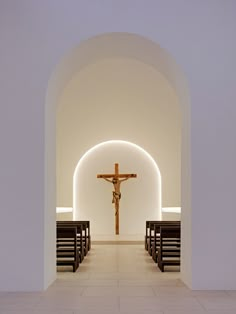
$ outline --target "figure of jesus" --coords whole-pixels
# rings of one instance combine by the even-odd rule
[[[119,171],[119,165],[117,162],[115,165],[115,173],[111,174],[99,174],[98,173],[97,178],[102,178],[109,182],[113,184],[114,188],[113,194],[112,203],[114,203],[115,207],[115,230],[116,234],[119,234],[119,202],[121,198],[120,186],[122,182],[127,180],[130,178],[135,178],[138,176],[135,174],[120,174]]]
[[[107,181],[111,183],[113,183],[114,189],[113,194],[112,203],[118,203],[121,198],[120,186],[121,182],[125,181],[129,179],[129,177],[123,179],[119,179],[114,177],[111,179],[105,178],[103,178]],[[117,210],[115,214],[117,215]]]

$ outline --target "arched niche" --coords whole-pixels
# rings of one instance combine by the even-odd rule
[[[119,163],[121,173],[137,173],[137,178],[133,178],[121,183],[120,218],[120,235],[133,234],[143,234],[144,230],[144,221],[149,219],[154,220],[161,219],[161,177],[159,169],[156,163],[150,155],[142,148],[130,142],[118,140],[114,140],[101,143],[95,146],[85,153],[78,163],[74,172],[73,187],[73,215],[75,220],[90,220],[91,224],[91,233],[97,235],[101,234],[104,235],[114,234],[114,204],[112,204],[112,197],[113,185],[105,180],[96,178],[98,173],[114,173],[114,163]]]

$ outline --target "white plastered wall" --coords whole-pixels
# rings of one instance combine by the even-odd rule
[[[186,107],[183,111],[184,128],[183,145],[182,176],[182,200],[183,242],[182,253],[183,257],[182,274],[185,282],[194,289],[236,289],[235,263],[236,255],[231,239],[236,238],[235,222],[236,218],[235,203],[236,150],[235,145],[235,123],[236,109],[234,105],[235,96],[235,57],[236,53],[235,32],[235,2],[231,1],[170,1],[138,2],[134,11],[132,1],[102,1],[94,8],[89,2],[50,2],[50,10],[48,2],[29,1],[1,2],[1,25],[0,29],[1,49],[0,67],[1,71],[1,99],[0,130],[1,156],[0,197],[1,201],[0,244],[1,249],[0,290],[10,291],[23,290],[41,290],[47,287],[55,277],[54,256],[55,243],[52,236],[56,204],[55,197],[51,194],[45,205],[45,181],[52,186],[52,193],[55,186],[52,151],[54,140],[48,147],[48,158],[53,163],[46,171],[52,179],[51,183],[45,178],[45,125],[44,108],[49,78],[62,57],[85,39],[108,32],[135,33],[153,40],[170,53],[184,71],[188,81],[191,98],[191,113]],[[55,78],[50,86],[50,92],[55,95],[70,77],[70,72],[67,65],[62,76]],[[89,59],[89,54],[80,56],[81,65]],[[16,247],[14,242],[17,237],[24,245]],[[136,52],[150,57],[148,52],[141,49]],[[173,81],[174,85],[182,84],[181,80]],[[123,46],[117,45],[117,52]],[[189,132],[187,121],[191,122]],[[122,44],[128,46],[129,40]],[[166,69],[172,72],[173,67]]]
[[[97,144],[103,141],[114,139],[121,139],[132,142],[140,146],[150,153],[158,165],[162,176],[162,201],[164,207],[179,207],[181,202],[180,191],[181,179],[180,175],[181,169],[181,120],[180,107],[176,93],[165,77],[159,72],[157,68],[133,58],[117,57],[104,57],[91,63],[73,75],[63,90],[59,99],[57,115],[57,206],[62,207],[72,206],[72,179],[75,167],[77,163],[84,153],[85,148],[90,149],[89,143]]]

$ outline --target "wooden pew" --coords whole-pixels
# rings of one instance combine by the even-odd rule
[[[155,220],[156,221],[146,221],[146,225],[145,242],[145,248],[149,253],[151,256],[151,243],[153,242],[154,236],[153,232],[154,228],[154,224],[160,222]]]
[[[76,226],[78,225],[82,225],[82,230],[83,230],[82,234],[83,248],[83,255],[86,256],[88,252],[91,248],[91,243],[90,226],[90,221],[82,221],[78,220],[80,221],[57,221],[57,224],[63,225],[61,224],[68,225],[72,225]]]
[[[91,243],[90,226],[90,221],[77,221],[83,224],[84,236],[84,241],[86,249],[85,256],[87,253],[91,248]]]
[[[70,226],[78,228],[77,229],[77,247],[79,251],[79,256],[80,262],[82,262],[86,253],[86,249],[85,238],[84,225],[81,223],[77,221],[57,221],[57,226],[68,227]]]
[[[154,224],[153,237],[151,244],[151,254],[154,261],[155,262],[157,262],[157,258],[158,252],[160,245],[160,228],[163,226],[180,226],[180,221],[160,221]],[[170,241],[171,243],[171,239],[166,239],[166,242]]]
[[[168,225],[170,226],[161,226],[160,229],[160,246],[158,250],[158,257],[157,255],[158,266],[161,271],[164,272],[164,267],[167,266],[179,266],[180,264],[181,246],[180,248],[181,231],[181,227],[176,225],[176,226],[172,225],[172,226]]]
[[[56,230],[57,242],[56,256],[57,258],[56,263],[57,261],[57,266],[72,266],[73,268],[73,272],[75,272],[79,266],[79,252],[77,244],[77,227],[71,226],[57,226]]]
[[[146,221],[146,226],[145,243],[145,248],[152,257],[153,253],[153,249],[155,233],[155,225],[159,225],[159,226],[163,225],[180,223],[180,221],[170,221],[161,220],[157,221]],[[156,234],[156,241],[157,239],[157,232]]]
[[[148,244],[150,236],[150,225],[151,221],[146,221],[146,225],[145,238],[145,242],[144,240],[145,246],[145,250],[148,250]]]

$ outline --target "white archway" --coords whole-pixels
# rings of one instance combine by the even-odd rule
[[[45,108],[45,191],[46,198],[45,201],[45,212],[50,211],[50,208],[56,207],[55,200],[55,180],[56,176],[55,169],[56,158],[55,153],[55,140],[56,136],[55,131],[55,119],[58,101],[61,91],[74,74],[87,65],[102,59],[107,58],[123,56],[141,61],[155,68],[164,76],[174,89],[179,98],[182,116],[182,121],[181,162],[183,166],[181,172],[181,190],[182,198],[181,203],[182,213],[181,217],[182,223],[182,259],[181,263],[183,280],[191,286],[191,272],[192,268],[189,256],[191,250],[192,236],[191,223],[191,170],[190,147],[190,106],[189,93],[186,80],[183,72],[171,55],[156,43],[148,39],[136,34],[124,33],[109,33],[107,34],[99,35],[82,42],[60,61],[53,74],[49,83],[48,92]]]
[[[121,172],[128,172],[137,173],[137,177],[133,182],[129,181],[122,184],[121,191],[122,193],[120,213],[120,234],[138,234],[142,235],[144,231],[144,221],[149,219],[154,220],[161,219],[161,177],[159,169],[154,159],[143,149],[137,145],[126,141],[118,140],[111,140],[99,144],[93,147],[85,153],[79,161],[74,172],[73,183],[73,216],[75,220],[90,220],[92,234],[114,234],[114,206],[111,204],[112,186],[97,179],[96,176],[99,171],[114,172],[113,166],[115,162],[119,162]]]

